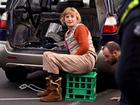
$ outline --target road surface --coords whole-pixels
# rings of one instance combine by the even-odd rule
[[[117,102],[110,101],[109,98],[113,96],[119,96],[120,94],[119,90],[110,89],[99,93],[97,94],[97,98],[95,102],[83,103],[84,102],[72,101],[67,101],[63,100],[62,102],[40,102],[38,97],[36,96],[36,92],[30,89],[27,89],[27,88],[23,90],[20,89],[19,86],[24,83],[12,83],[8,81],[5,75],[3,70],[0,67],[0,105],[119,105],[119,103]],[[38,81],[33,81],[33,83],[37,82]],[[37,80],[36,78],[35,80]]]

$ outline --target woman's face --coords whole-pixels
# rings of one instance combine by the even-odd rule
[[[71,28],[77,24],[78,22],[76,15],[76,13],[72,12],[67,14],[64,16],[64,21],[68,28]]]

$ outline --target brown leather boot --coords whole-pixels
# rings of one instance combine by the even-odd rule
[[[51,79],[50,84],[51,89],[50,87],[51,91],[48,95],[47,95],[43,97],[40,98],[40,101],[48,102],[57,101],[62,101],[62,93],[61,82],[62,78],[57,79],[54,83]]]
[[[51,89],[50,84],[50,77],[46,77],[45,80],[46,78],[46,90],[38,92],[37,95],[38,97],[42,97],[47,95],[51,92],[50,87]]]

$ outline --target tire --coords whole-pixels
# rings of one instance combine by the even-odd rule
[[[24,69],[24,67],[17,67],[13,68],[3,68],[5,72],[5,74],[7,78],[10,82],[24,82],[25,81],[28,74],[27,70]]]

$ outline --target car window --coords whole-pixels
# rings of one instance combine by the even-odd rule
[[[6,4],[8,0],[0,0],[0,14],[1,14],[5,11],[6,5]]]
[[[71,1],[73,5],[75,1],[76,2],[77,2],[85,4],[84,5],[84,7],[90,7],[91,3],[91,1],[89,0],[58,0],[57,4],[56,2],[55,5],[56,5],[62,2],[66,2],[71,3]],[[93,0],[93,1],[94,1],[95,0]],[[78,8],[78,5],[77,6]],[[56,1],[57,1],[57,0],[56,0]]]
[[[0,0],[0,8],[6,8],[6,6],[7,0]]]

